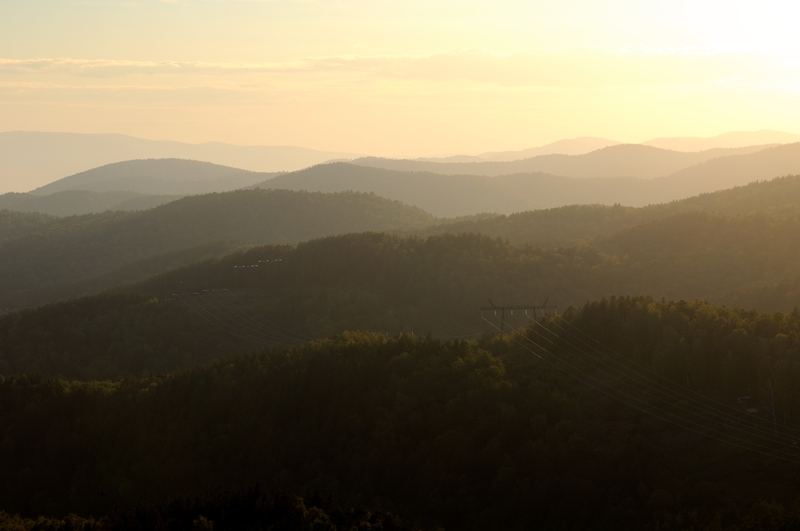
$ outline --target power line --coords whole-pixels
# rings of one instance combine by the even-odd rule
[[[572,364],[560,359],[542,346],[538,345],[524,335],[522,336],[533,345],[573,369],[577,369],[583,376],[576,375],[563,367],[531,349],[519,341],[515,333],[511,339],[518,345],[546,363],[574,378],[580,382],[643,413],[650,415],[692,432],[735,446],[771,457],[781,459],[800,464],[800,458],[794,454],[774,449],[733,436],[728,436],[735,441],[727,440],[708,432],[709,428],[691,420],[684,419],[673,413],[667,412],[663,415],[653,411],[650,405],[638,398],[617,390],[593,376],[579,369]],[[489,325],[499,331],[501,329],[485,318],[484,319]],[[586,379],[594,380],[597,384],[593,384]],[[605,391],[604,387],[616,392]],[[636,402],[642,403],[644,407],[636,404]],[[621,398],[619,394],[626,398]]]
[[[683,387],[678,391],[670,389],[659,381],[668,381],[650,369],[617,353],[613,350],[592,338],[566,319],[555,319],[548,322],[566,333],[569,333],[558,323],[564,323],[590,340],[594,341],[608,351],[619,357],[632,367],[627,368],[635,373],[637,370],[654,376],[650,378],[646,375],[639,376],[656,385],[663,387],[673,393],[678,393],[687,400],[711,408],[720,415],[743,424],[749,424],[753,427],[766,432],[771,431],[762,424],[756,423],[753,419],[758,417],[751,416],[741,417],[741,411],[737,409],[687,387]],[[621,365],[622,363],[603,353],[591,345],[577,338],[574,334],[570,334],[587,347]],[[795,438],[786,435],[779,435],[790,441],[794,447]],[[694,395],[713,404],[702,404]],[[718,406],[736,412],[737,416],[721,409]],[[783,427],[788,431],[799,432],[789,427]]]
[[[537,323],[528,329],[557,348],[556,343],[537,331],[537,325],[543,330],[564,341],[573,348],[582,353],[585,357],[578,360],[594,369],[613,379],[617,376],[623,378],[628,378],[652,392],[648,392],[637,388],[631,383],[622,379],[617,380],[623,385],[642,393],[651,398],[689,414],[694,415],[711,422],[732,422],[740,427],[728,426],[731,429],[766,440],[772,443],[784,444],[788,446],[794,446],[787,442],[776,440],[770,432],[766,432],[758,426],[748,425],[736,417],[706,407],[702,405],[698,406],[687,403],[687,397],[679,391],[670,389],[656,382],[649,381],[641,381],[641,376],[632,371],[626,372],[624,365],[622,370],[603,363],[581,348],[569,343],[565,338],[557,336],[554,332]],[[597,363],[600,367],[593,366],[587,362],[587,357]],[[681,405],[672,404],[669,400],[677,400]],[[742,428],[754,429],[756,433],[748,431]]]

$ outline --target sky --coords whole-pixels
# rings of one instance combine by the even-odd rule
[[[128,134],[142,138],[191,142],[219,141],[242,145],[293,145],[325,150],[397,157],[463,154],[528,148],[565,138],[596,136],[630,143],[666,136],[710,136],[733,130],[776,129],[800,134],[800,32],[796,32],[800,3],[724,1],[526,0],[0,0],[0,131],[22,130]]]

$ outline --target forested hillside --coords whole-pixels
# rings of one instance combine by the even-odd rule
[[[25,236],[29,234],[43,229],[49,225],[57,222],[57,218],[37,213],[26,213],[14,212],[4,209],[0,211],[0,243],[13,239]]]
[[[800,222],[796,215],[773,217],[758,214],[734,217],[691,212],[653,221],[599,241],[597,247],[553,248],[514,245],[504,241],[476,235],[435,236],[424,239],[400,238],[377,234],[350,235],[306,243],[294,249],[256,248],[220,261],[188,267],[148,281],[142,288],[163,295],[180,292],[181,281],[195,290],[227,288],[258,300],[258,308],[283,324],[292,323],[307,335],[324,335],[351,328],[443,332],[457,315],[468,315],[491,300],[498,304],[534,304],[547,299],[563,308],[608,296],[650,294],[659,297],[691,300],[701,297],[716,303],[788,311],[797,305],[798,293],[786,289],[780,298],[765,301],[759,293],[796,282],[800,250],[794,243]],[[281,262],[258,263],[280,257]],[[466,328],[468,317],[459,318]]]
[[[81,190],[67,190],[46,195],[36,195],[28,193],[11,193],[0,195],[0,210],[6,209],[21,212],[34,212],[57,216],[69,216],[103,212],[109,210],[120,211],[149,209],[176,200],[182,196],[160,195],[153,195],[130,192],[96,192]]]
[[[177,301],[126,293],[82,298],[0,316],[0,374],[8,375],[29,372],[62,376],[71,380],[118,380],[147,373],[162,373],[189,367],[249,348],[253,346],[210,327],[193,312]]]
[[[142,212],[119,212],[63,217],[0,210],[0,303],[4,308],[69,299],[0,316],[0,509],[0,531],[279,528],[312,529],[621,529],[734,531],[795,528],[800,524],[797,471],[800,462],[800,274],[800,177],[787,177],[647,208],[581,205],[502,216],[489,214],[449,220],[373,194],[346,192],[331,194],[259,189],[188,197]],[[417,174],[418,184],[433,189],[452,177]],[[504,311],[495,305],[546,305],[549,309]],[[383,181],[394,187],[394,173],[386,170]],[[353,166],[331,165],[349,176]]]
[[[28,231],[16,238],[8,237],[0,245],[0,308],[41,304],[143,279],[162,271],[229,252],[239,246],[234,241],[250,244],[293,243],[317,237],[367,230],[411,229],[429,224],[434,218],[421,210],[371,195],[354,193],[326,194],[283,191],[252,190],[188,197],[144,212],[98,214],[43,221],[37,230],[25,229],[38,217],[4,214],[4,219],[18,231]]]
[[[372,193],[419,207],[438,216],[448,217],[472,215],[480,213],[509,213],[584,203],[644,205],[657,200],[648,190],[652,185],[644,180],[632,178],[615,178],[579,179],[536,173],[517,174],[494,177],[467,175],[443,175],[427,172],[406,172],[381,168],[365,167],[347,163],[331,163],[279,176],[257,185],[263,188],[336,192],[350,190]]]
[[[506,216],[485,214],[443,221],[417,233],[425,235],[451,233],[479,233],[507,239],[514,243],[529,243],[546,246],[551,245],[559,246],[591,243],[598,236],[608,236],[621,230],[676,214],[696,212],[705,212],[717,214],[740,215],[760,212],[770,214],[800,211],[800,176],[789,176],[749,184],[668,203],[639,208],[597,205],[574,205],[551,209],[521,212]]]
[[[770,314],[722,309],[703,303],[671,303],[639,298],[603,301],[529,327],[525,334],[446,343],[429,338],[348,333],[289,351],[271,350],[226,359],[181,373],[112,382],[80,383],[33,375],[0,377],[0,503],[6,510],[26,515],[105,514],[110,508],[205,493],[216,488],[239,489],[260,482],[268,488],[299,492],[324,491],[351,501],[372,500],[386,509],[450,529],[756,529],[765,515],[796,523],[793,504],[799,455],[790,438],[798,423],[796,399],[800,314]],[[748,417],[735,398],[750,395],[756,408],[770,403],[770,411]]]
[[[690,169],[679,175],[653,179],[627,177],[585,178],[567,177],[544,173],[518,173],[489,177],[477,175],[442,175],[430,172],[412,172],[372,167],[364,167],[349,163],[332,163],[278,176],[256,185],[263,188],[286,189],[331,192],[350,190],[373,193],[422,208],[438,216],[451,217],[490,212],[508,214],[529,210],[546,209],[570,205],[602,204],[641,207],[685,199],[700,194],[710,193],[750,183],[800,173],[800,144],[775,148],[775,164],[753,162],[746,158],[762,154],[743,156],[738,165],[726,161],[731,157],[716,159]]]
[[[746,184],[753,181],[800,173],[800,142],[770,148],[750,154],[717,158],[677,172],[660,180],[663,189],[681,189],[688,196]]]
[[[658,219],[597,239],[592,246],[564,247],[535,247],[474,234],[402,237],[378,233],[360,233],[314,240],[298,245],[253,247],[216,259],[168,271],[133,288],[149,297],[170,298],[197,321],[216,331],[239,349],[263,345],[288,345],[353,329],[389,333],[412,332],[440,337],[475,337],[487,328],[479,317],[479,308],[491,304],[556,304],[560,309],[614,295],[644,295],[689,300],[702,298],[715,303],[771,311],[789,311],[800,302],[800,279],[795,265],[800,261],[800,250],[795,242],[800,229],[800,216],[795,212],[729,216],[693,211]],[[25,313],[25,319],[0,319],[0,337],[6,337],[6,352],[20,352],[8,363],[16,373],[47,369],[46,357],[69,358],[74,347],[67,336],[55,334],[47,350],[29,350],[27,338],[40,333],[38,309]],[[106,351],[99,346],[90,348],[65,374],[84,375],[93,359]],[[148,267],[138,263],[129,276],[102,276],[107,285],[116,285],[142,271],[162,271],[170,267],[161,260]],[[49,322],[59,322],[58,314],[83,314],[66,303],[48,309]],[[109,334],[117,324],[108,319],[99,334]],[[137,306],[126,315],[128,320],[144,309]],[[123,374],[129,369],[115,368],[107,374]],[[118,311],[126,311],[124,299],[120,299]],[[195,360],[194,353],[186,352],[187,359]],[[143,342],[152,347],[154,338]]]

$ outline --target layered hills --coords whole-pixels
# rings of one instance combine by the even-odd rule
[[[0,314],[0,530],[17,531],[239,530],[243,529],[374,530],[584,529],[745,531],[798,528],[800,304],[800,177],[751,177],[753,171],[779,171],[797,152],[789,145],[697,163],[692,172],[654,179],[557,177],[542,173],[505,176],[443,175],[335,163],[273,178],[278,183],[300,176],[315,186],[380,184],[384,191],[417,200],[460,201],[459,205],[504,204],[527,190],[514,178],[580,184],[605,181],[635,186],[677,179],[684,188],[720,185],[720,171],[743,186],[643,207],[575,205],[503,215],[482,213],[452,220],[371,193],[250,189],[185,197],[144,210],[63,216],[0,209],[0,306],[49,304]],[[46,195],[5,196],[8,201],[72,205],[151,200],[134,192],[64,190]],[[177,161],[173,182],[188,181]]]
[[[268,188],[331,192],[347,190],[370,192],[422,208],[438,216],[452,217],[488,212],[505,214],[577,204],[619,204],[637,207],[671,201],[785,175],[800,174],[800,143],[763,149],[751,154],[715,158],[665,177],[652,179],[626,178],[588,178],[566,177],[540,173],[527,173],[490,177],[475,175],[444,175],[428,172],[407,172],[343,163],[326,164],[278,176],[256,185]],[[656,149],[635,146],[637,150]]]
[[[93,191],[69,189],[44,195],[37,195],[29,193],[17,193],[11,192],[0,196],[0,210],[7,210],[19,212],[36,212],[56,216],[66,216],[105,212],[109,210],[120,211],[146,210],[176,200],[182,196],[176,195],[156,195],[122,191],[97,192]]]
[[[800,135],[770,130],[761,130],[752,132],[738,131],[730,132],[710,137],[665,137],[652,139],[641,143],[641,145],[674,151],[695,152],[717,149],[744,148],[749,146],[774,145],[800,142]],[[511,151],[488,152],[475,155],[453,155],[446,157],[436,157],[420,158],[415,160],[431,162],[474,162],[497,161],[512,161],[544,155],[581,155],[610,146],[618,145],[622,142],[596,137],[580,137],[561,140],[537,147]]]
[[[2,228],[0,263],[3,308],[34,305],[139,280],[177,266],[229,252],[241,245],[292,244],[324,236],[365,231],[389,231],[405,234],[479,233],[507,239],[511,242],[551,246],[594,244],[595,239],[606,237],[623,230],[673,216],[703,212],[711,214],[748,215],[753,212],[782,217],[780,223],[792,223],[788,213],[798,207],[798,178],[783,178],[667,204],[636,209],[627,207],[577,206],[517,213],[509,216],[486,215],[450,220],[440,220],[420,209],[367,194],[348,192],[330,194],[273,190],[252,190],[188,197],[146,211],[108,213],[60,218],[4,211],[0,216]],[[413,173],[419,179],[421,189],[436,182]],[[628,292],[602,289],[596,295]],[[333,166],[349,173],[352,167],[342,164]],[[569,303],[583,302],[570,294]],[[684,292],[669,292],[673,296],[689,296]],[[704,291],[692,296],[708,296]]]
[[[471,175],[494,176],[522,173],[544,173],[566,177],[582,178],[635,177],[646,179],[668,176],[678,171],[715,158],[754,153],[773,146],[765,145],[723,149],[712,149],[699,152],[687,152],[673,151],[637,144],[619,144],[578,155],[542,155],[514,161],[458,162],[447,163],[367,157],[353,160],[352,164],[403,171],[418,171],[447,175]]]
[[[658,204],[640,208],[598,205],[572,205],[563,207],[521,212],[509,215],[478,215],[442,221],[417,234],[427,235],[451,233],[477,233],[507,239],[513,243],[526,243],[538,245],[580,245],[627,228],[672,215],[702,212],[737,216],[759,212],[769,214],[800,210],[800,177],[792,176],[758,182],[662,204]]]
[[[577,156],[555,155],[510,162],[472,163],[431,163],[416,161],[361,159],[355,163],[330,163],[284,174],[266,174],[190,160],[170,159],[135,160],[112,164],[63,178],[27,194],[7,194],[0,197],[0,208],[60,215],[69,215],[108,210],[139,210],[162,204],[180,196],[254,187],[325,192],[354,191],[372,193],[418,207],[441,217],[454,217],[489,212],[504,214],[576,204],[596,204],[636,206],[661,203],[784,175],[800,174],[800,143],[774,147],[756,146],[734,150],[714,150],[695,153],[680,153],[639,145],[617,145]],[[641,176],[653,176],[677,168],[671,175],[649,179]],[[599,177],[591,175],[627,175],[634,175],[625,177]],[[373,164],[403,169],[387,169]]]
[[[564,308],[615,295],[642,295],[690,300],[702,297],[714,303],[773,311],[789,311],[800,302],[800,281],[796,268],[800,252],[795,242],[800,226],[800,178],[784,178],[661,206],[638,209],[620,207],[584,206],[461,221],[402,231],[406,236],[370,232],[320,238],[298,244],[238,247],[210,244],[165,255],[163,249],[238,236],[246,241],[270,240],[268,223],[261,233],[229,232],[229,228],[212,229],[210,223],[224,224],[225,220],[198,221],[220,199],[243,212],[249,200],[260,209],[268,205],[258,194],[268,194],[274,210],[295,200],[295,205],[275,215],[297,224],[290,211],[302,211],[312,219],[325,203],[344,205],[329,216],[317,215],[329,231],[336,229],[335,220],[365,201],[383,209],[383,221],[361,215],[375,228],[389,222],[385,201],[374,196],[305,194],[288,192],[236,192],[193,203],[187,198],[153,210],[159,217],[129,218],[65,238],[69,246],[39,258],[44,251],[25,236],[9,243],[33,250],[3,264],[9,292],[15,285],[29,286],[29,293],[11,292],[11,296],[48,300],[114,287],[116,292],[14,313],[0,319],[0,335],[7,372],[47,371],[48,364],[69,377],[115,378],[133,372],[187,366],[226,353],[271,345],[291,345],[351,329],[428,334],[443,338],[474,337],[488,328],[478,309],[489,304],[549,304]],[[430,217],[398,204],[393,224],[409,227],[433,222]],[[213,330],[218,338],[201,348],[194,344],[197,329]],[[61,288],[44,291],[26,283],[30,277],[47,279]],[[65,264],[87,280],[77,283],[58,277]],[[504,325],[515,328],[532,316],[510,315]],[[164,338],[159,331],[170,321],[175,335]],[[230,223],[257,219],[252,209]],[[23,226],[35,243],[44,236]],[[46,352],[37,349],[43,337],[50,346]],[[144,223],[143,230],[118,229]],[[107,253],[122,257],[119,267]],[[141,248],[155,255],[144,261]],[[135,285],[124,283],[156,275]],[[113,234],[123,235],[111,246]],[[304,234],[324,234],[317,228]],[[160,359],[154,352],[171,352]],[[45,322],[61,323],[49,329]]]
[[[434,218],[422,210],[371,195],[355,193],[327,194],[280,191],[251,190],[189,197],[143,212],[115,212],[55,219],[0,211],[0,218],[8,219],[5,240],[0,245],[0,307],[28,306],[94,291],[106,287],[145,278],[160,271],[230,251],[241,244],[292,243],[329,235],[360,231],[408,230],[430,224]]]
[[[719,148],[737,148],[754,145],[775,144],[787,144],[800,142],[800,135],[774,130],[760,130],[758,131],[733,131],[710,137],[667,137],[657,138],[644,142],[642,144],[665,149],[691,152]]]
[[[67,175],[81,172],[100,166],[134,159],[175,158],[196,160],[258,172],[292,171],[325,161],[356,158],[354,154],[328,152],[289,146],[237,146],[215,142],[196,144],[167,141],[155,141],[114,134],[84,134],[15,131],[0,133],[0,194],[11,191],[22,192],[39,187]]]
[[[124,161],[99,167],[60,179],[32,191],[31,195],[45,195],[67,190],[82,190],[99,192],[120,191],[144,194],[198,194],[228,191],[248,186],[272,177],[273,175],[255,172],[193,160],[173,159],[148,159]]]
[[[610,146],[620,144],[620,142],[596,137],[580,137],[578,138],[560,140],[543,146],[513,151],[487,152],[472,156],[464,155],[455,155],[447,157],[432,157],[415,159],[421,161],[446,163],[453,162],[513,161],[544,155],[578,155],[587,153]],[[754,142],[751,144],[758,144],[761,142]]]

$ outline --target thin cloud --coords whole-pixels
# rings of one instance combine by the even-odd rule
[[[459,50],[420,56],[387,55],[377,56],[348,55],[304,58],[281,62],[245,63],[224,63],[169,61],[143,61],[65,58],[0,59],[0,74],[36,76],[49,74],[101,78],[132,76],[234,76],[251,78],[281,76],[287,81],[302,82],[308,75],[331,79],[361,78],[396,81],[461,82],[517,87],[593,87],[703,84],[735,78],[773,84],[795,82],[800,76],[800,68],[790,64],[776,70],[773,61],[759,54],[714,52],[692,49],[648,49],[608,50],[590,49],[556,50],[538,49],[509,54],[500,54],[479,50]]]

